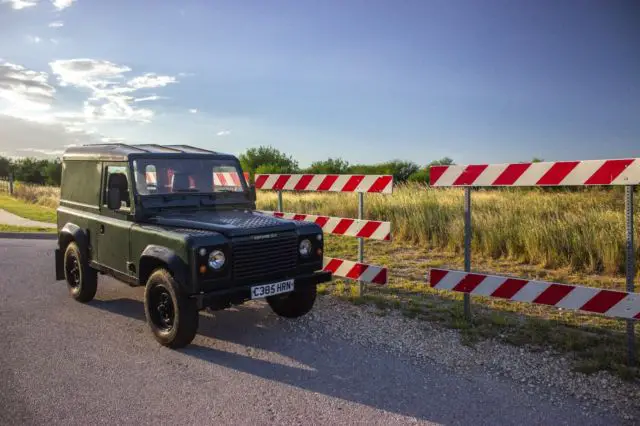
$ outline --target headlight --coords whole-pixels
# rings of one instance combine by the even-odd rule
[[[312,244],[310,240],[309,239],[305,239],[300,242],[299,248],[299,252],[302,257],[307,257],[311,254],[312,248]]]
[[[208,263],[209,267],[210,267],[215,270],[219,270],[220,269],[224,266],[226,260],[225,256],[223,252],[219,250],[214,250],[209,254]]]

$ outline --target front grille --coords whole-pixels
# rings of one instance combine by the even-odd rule
[[[288,272],[292,270],[297,266],[298,254],[298,239],[295,233],[287,233],[277,237],[259,240],[248,238],[234,241],[232,246],[233,250],[232,258],[233,260],[233,273],[236,280],[254,279],[263,278],[267,279],[271,276]]]

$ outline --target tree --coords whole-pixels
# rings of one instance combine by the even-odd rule
[[[59,159],[57,159],[52,161],[48,161],[45,168],[46,185],[59,186],[61,183],[62,165]]]
[[[16,161],[14,164],[14,171],[15,179],[19,181],[43,185],[45,182],[45,168],[48,160],[38,160],[30,158],[26,158]]]
[[[12,164],[10,159],[3,157],[0,156],[0,177],[4,177],[9,175],[11,171]]]
[[[313,162],[309,168],[305,170],[306,173],[315,174],[344,174],[349,173],[349,163],[346,161],[339,158],[334,159],[330,158],[326,160]]]
[[[430,175],[431,167],[436,166],[444,166],[455,165],[454,160],[448,157],[443,157],[442,159],[433,161],[426,167],[425,172],[425,181],[426,183],[430,183]]]
[[[270,146],[261,146],[257,148],[251,148],[239,156],[240,161],[244,171],[250,173],[252,177],[258,172],[262,165],[261,173],[267,173],[263,170],[279,170],[270,173],[295,173],[299,171],[298,163],[291,157]]]

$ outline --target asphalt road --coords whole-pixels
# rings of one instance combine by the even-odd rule
[[[101,276],[96,300],[85,306],[70,299],[63,282],[54,282],[53,241],[31,240],[0,240],[0,424],[12,425],[23,424],[253,424],[447,424],[486,425],[573,424],[618,424],[617,417],[585,416],[576,403],[569,401],[560,408],[495,377],[462,377],[431,364],[420,364],[388,354],[383,350],[368,349],[328,335],[318,336],[273,315],[263,303],[252,303],[211,316],[202,313],[200,333],[190,348],[174,351],[160,347],[147,331],[141,301],[142,291]]]

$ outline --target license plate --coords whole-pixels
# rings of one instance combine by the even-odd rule
[[[255,286],[251,287],[251,299],[257,299],[275,295],[290,292],[294,290],[294,279],[268,284]]]

